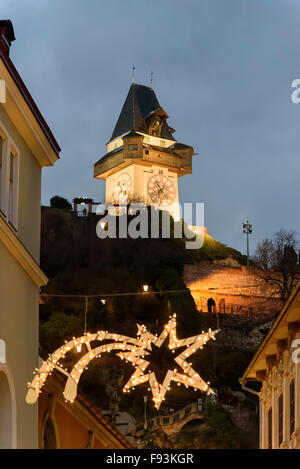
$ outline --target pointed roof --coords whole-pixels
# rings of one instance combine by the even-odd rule
[[[111,141],[119,137],[132,130],[139,130],[139,127],[146,118],[153,113],[160,110],[168,117],[161,107],[153,89],[147,86],[134,83],[132,83],[123,106],[117,122],[110,140]],[[165,123],[163,127],[164,135],[162,137],[174,140],[167,124]]]

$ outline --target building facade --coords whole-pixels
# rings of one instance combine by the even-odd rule
[[[46,166],[52,166],[58,158],[60,148],[23,82],[9,56],[11,43],[15,40],[12,22],[3,19],[0,23],[0,76],[1,92],[0,115],[0,448],[36,448],[38,443],[38,421],[37,406],[30,406],[25,403],[27,383],[31,379],[33,370],[38,366],[38,308],[40,287],[47,283],[47,278],[39,267],[40,237],[41,169]]]
[[[172,137],[175,130],[168,125],[167,120],[169,116],[160,105],[153,89],[143,85],[132,83],[114,130],[110,140],[107,144],[107,152],[94,166],[94,177],[106,181],[106,202],[117,205],[134,202],[152,205],[170,212],[177,222],[180,218],[178,191],[178,178],[186,174],[192,174],[192,159],[194,152],[192,147],[178,142]]]
[[[39,449],[128,449],[133,448],[129,442],[103,415],[83,394],[78,393],[76,399],[73,403],[66,401],[63,395],[63,391],[65,383],[63,377],[58,373],[54,373],[46,382],[39,399],[38,408],[39,415],[38,434],[38,445]]]
[[[272,328],[259,348],[240,381],[242,385],[251,391],[251,381],[261,382],[261,388],[258,394],[260,405],[260,448],[265,449],[276,449],[281,448],[300,449],[300,285],[299,285],[277,318]]]

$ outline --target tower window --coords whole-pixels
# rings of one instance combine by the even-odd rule
[[[137,144],[129,144],[128,146],[128,150],[131,151],[136,151],[137,149]]]

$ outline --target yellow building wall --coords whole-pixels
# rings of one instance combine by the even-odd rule
[[[130,443],[124,444],[125,438],[121,441],[107,429],[103,425],[100,421],[96,421],[94,417],[81,407],[80,408],[84,415],[84,420],[78,414],[78,406],[76,416],[76,404],[67,403],[62,405],[57,394],[57,390],[52,389],[49,393],[43,389],[40,395],[38,405],[38,448],[43,450],[44,446],[43,438],[44,426],[47,419],[50,418],[55,431],[56,449],[123,449],[130,447]]]
[[[16,395],[17,414],[17,448],[37,448],[37,406],[30,406],[25,403],[25,398],[27,391],[27,383],[32,379],[33,371],[38,365],[38,308],[39,290],[21,266],[0,241],[0,336],[6,343],[6,361],[11,372],[13,378]]]
[[[34,259],[39,263],[40,249],[40,218],[41,210],[40,206],[41,200],[41,169],[39,164],[18,132],[5,111],[0,105],[0,120],[5,127],[11,138],[17,146],[20,154],[19,179],[19,199],[18,222],[18,237]]]
[[[37,448],[37,407],[26,404],[25,399],[27,388],[27,383],[32,379],[33,371],[38,365],[38,316],[39,288],[0,240],[0,338],[6,342],[6,358],[7,364],[12,374],[16,394],[17,416],[16,426],[17,430],[17,448]],[[18,229],[16,235],[34,260],[39,264],[40,250],[40,227],[41,173],[41,167],[2,106],[0,106],[0,120],[19,152],[19,180],[18,213]]]

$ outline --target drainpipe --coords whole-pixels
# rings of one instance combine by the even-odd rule
[[[260,395],[260,393],[251,389],[244,385],[244,383],[240,381],[241,386],[243,390],[252,394],[259,398],[259,449],[263,449],[261,447],[261,437],[262,439],[261,430],[262,423],[261,406],[261,401],[259,397]]]

